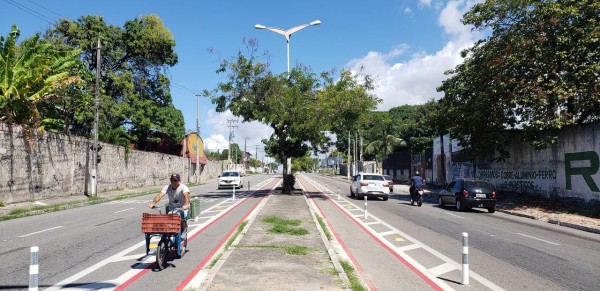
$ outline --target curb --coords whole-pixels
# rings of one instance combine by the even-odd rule
[[[589,232],[600,234],[600,230],[575,224],[572,223],[562,222],[558,220],[553,219],[549,219],[548,222],[549,223],[558,225],[572,228],[584,231]]]
[[[547,222],[551,224],[567,227],[580,230],[583,231],[600,234],[600,230],[584,226],[571,223],[563,222],[560,221],[555,219],[549,219]],[[535,220],[543,221],[544,220],[540,220],[533,216],[519,213],[508,210],[501,209],[497,209],[497,211],[511,215],[518,216]]]

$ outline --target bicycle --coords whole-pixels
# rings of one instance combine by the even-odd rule
[[[187,249],[187,226],[183,230],[181,217],[179,213],[183,212],[181,208],[176,208],[170,211],[168,209],[165,211],[170,213],[166,214],[161,214],[161,209],[158,210],[159,214],[143,213],[142,222],[142,230],[145,234],[146,244],[146,255],[148,255],[150,250],[150,239],[155,236],[160,236],[160,239],[157,245],[155,253],[156,257],[156,262],[160,270],[164,270],[166,267],[170,252],[175,251],[177,258],[182,258]],[[184,221],[188,221],[187,217]]]

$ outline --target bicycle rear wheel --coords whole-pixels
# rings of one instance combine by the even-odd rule
[[[164,270],[166,268],[168,255],[169,251],[169,243],[168,239],[162,238],[159,242],[156,249],[156,262],[160,270]]]

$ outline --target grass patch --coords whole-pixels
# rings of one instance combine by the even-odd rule
[[[210,269],[212,269],[214,266],[219,260],[222,256],[224,254],[220,253],[222,254],[218,254],[218,256],[212,260],[211,261],[211,262],[208,267]]]
[[[247,245],[243,247],[256,248],[266,248],[279,249],[283,251],[288,254],[295,255],[306,255],[310,252],[310,248],[309,248],[305,246],[297,245],[286,245],[282,246],[272,245]]]
[[[263,223],[268,223],[273,226],[267,232],[281,234],[301,235],[305,235],[309,233],[307,229],[300,227],[296,227],[301,224],[301,221],[296,219],[292,220],[286,219],[276,216],[272,215],[264,218],[262,220]]]
[[[231,236],[225,245],[224,250],[225,251],[229,250],[229,249],[232,244],[242,231],[248,223],[248,221],[243,221],[237,229],[235,233]],[[223,253],[220,253],[217,257],[212,260],[208,267],[212,269],[221,257],[222,257]]]
[[[261,219],[264,223],[268,223],[276,225],[296,226],[301,225],[301,221],[297,219],[289,220],[291,219],[284,219],[280,217],[273,215]]]
[[[308,247],[299,245],[288,245],[281,247],[287,254],[296,255],[307,255],[310,249]]]
[[[243,221],[240,225],[236,231],[228,241],[225,246],[225,250],[228,250],[231,245],[235,240],[241,232],[245,227],[247,225],[248,221]]]
[[[318,215],[316,215],[317,220],[321,227],[328,240],[331,240],[331,235],[323,218]]]
[[[0,207],[4,207],[5,206],[5,202],[2,200],[0,200]]]
[[[340,260],[340,263],[349,280],[351,285],[350,289],[354,291],[364,291],[369,290],[363,286],[355,273],[354,267],[346,261]]]

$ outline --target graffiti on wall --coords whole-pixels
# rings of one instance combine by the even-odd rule
[[[477,170],[477,178],[488,180],[497,180],[496,186],[498,189],[514,191],[522,193],[529,193],[542,194],[546,192],[549,184],[555,184],[557,177],[557,171],[550,169],[526,170],[508,170],[486,169]],[[547,187],[543,187],[544,184]]]
[[[478,178],[488,180],[495,182],[498,189],[538,194],[553,192],[556,188],[570,191],[574,190],[573,184],[575,179],[587,187],[588,191],[596,192],[600,192],[598,185],[594,179],[594,175],[600,174],[600,156],[594,151],[586,151],[586,152],[564,153],[564,179],[562,172],[558,174],[556,169],[538,169],[534,170],[528,169],[523,170],[497,169],[478,169],[476,176]],[[576,190],[584,190],[580,188]]]
[[[565,153],[565,184],[567,190],[572,190],[572,176],[582,176],[589,189],[594,192],[600,192],[600,191],[592,176],[598,173],[600,168],[600,159],[598,155],[595,151],[585,151],[587,152]]]

